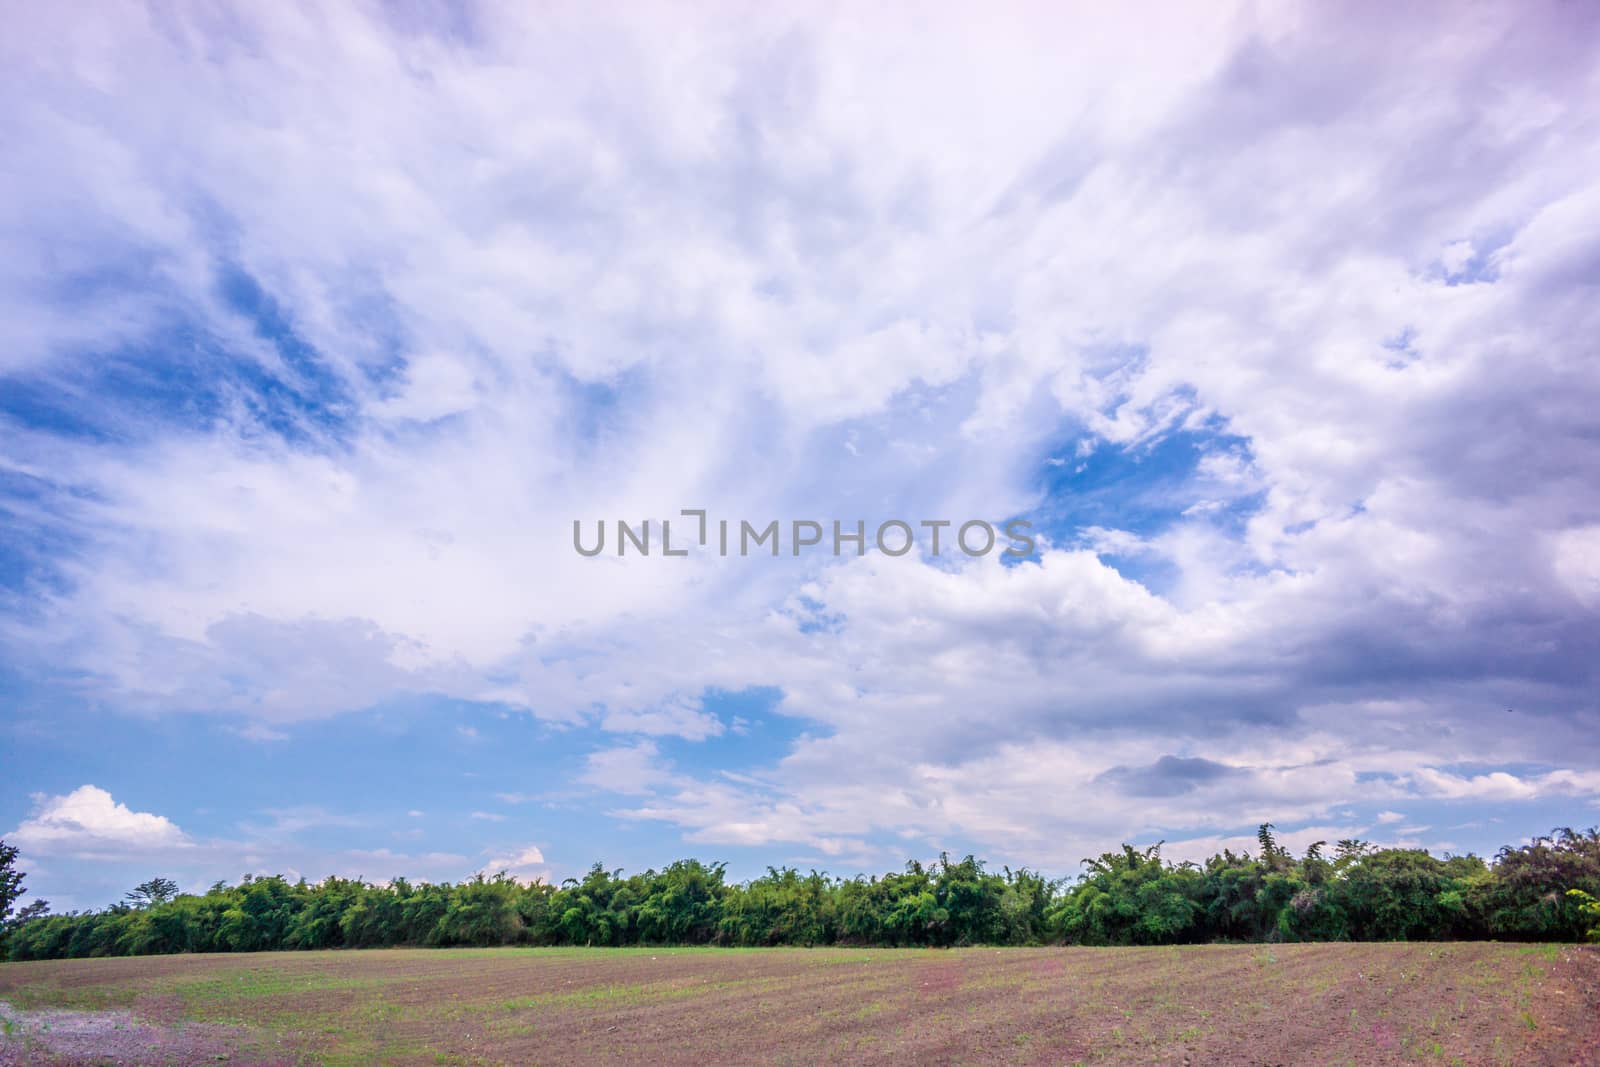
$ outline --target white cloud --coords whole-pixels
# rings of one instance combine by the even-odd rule
[[[360,820],[311,806],[266,811],[270,822],[246,826],[243,839],[193,837],[164,816],[133,810],[96,785],[84,785],[64,795],[35,795],[32,815],[3,837],[23,850],[33,893],[51,899],[58,909],[100,907],[119,898],[130,886],[156,872],[176,879],[185,892],[202,892],[215,880],[237,881],[244,873],[302,875],[313,881],[332,875],[351,878],[384,879],[402,875],[415,879],[459,880],[472,870],[467,856],[441,851],[406,853],[383,849],[329,849],[302,844],[295,836],[306,829],[365,826]]]
[[[550,872],[541,850],[537,846],[530,845],[494,855],[480,869],[488,876],[504,872],[521,881],[548,881]]]
[[[289,739],[289,734],[284,731],[258,723],[250,723],[235,730],[238,735],[248,740],[259,742],[281,742]]]
[[[164,816],[134,811],[113,799],[110,793],[93,785],[86,784],[65,795],[53,796],[35,793],[33,814],[5,837],[30,853],[73,855],[123,853],[191,847],[193,843],[177,826]]]
[[[1162,857],[1172,862],[1201,862],[1225,849],[1240,853],[1260,854],[1260,847],[1258,837],[1244,835],[1226,836],[1217,835],[1165,842],[1161,851]],[[1304,854],[1314,843],[1323,842],[1323,856],[1331,856],[1335,842],[1360,836],[1353,827],[1335,825],[1315,825],[1291,831],[1273,831],[1276,845],[1296,854]]]
[[[593,752],[587,756],[580,781],[599,788],[620,793],[645,793],[678,779],[662,766],[655,742],[645,740],[629,745]]]
[[[274,838],[292,835],[307,829],[322,828],[361,828],[370,824],[362,817],[334,812],[312,803],[283,808],[268,808],[261,812],[269,818],[269,822],[260,824],[250,821],[241,824],[241,828],[254,837],[265,837]]]
[[[1421,795],[1443,797],[1449,799],[1470,799],[1490,801],[1526,800],[1538,797],[1568,796],[1572,795],[1591,796],[1600,792],[1600,770],[1578,771],[1563,769],[1532,775],[1518,775],[1502,771],[1471,775],[1452,773],[1429,767],[1416,769],[1410,777]]]
[[[1552,565],[1560,581],[1577,600],[1590,609],[1600,608],[1600,524],[1558,531],[1550,538]]]
[[[701,740],[722,734],[725,728],[723,723],[713,715],[705,711],[698,700],[675,696],[653,707],[638,709],[610,708],[600,721],[604,729],[616,732],[635,733],[657,736],[678,736],[690,740]]]
[[[563,725],[702,742],[725,734],[704,692],[774,685],[804,732],[782,759],[743,778],[682,773],[648,739],[595,752],[578,772],[586,785],[632,795],[629,810],[708,842],[785,842],[841,856],[874,833],[956,834],[1071,853],[1158,824],[1213,837],[1260,816],[1325,821],[1333,804],[1593,797],[1597,747],[1592,646],[1597,551],[1593,256],[1600,238],[1594,66],[1561,16],[1481,12],[1438,50],[1435,13],[1406,13],[1380,34],[1329,7],[1060,12],[1046,20],[930,16],[909,39],[869,12],[754,14],[738,28],[676,12],[545,20],[490,3],[459,41],[425,23],[400,29],[365,11],[262,7],[221,26],[202,13],[119,9],[92,23],[36,6],[2,45],[10,171],[4,203],[5,360],[119,429],[111,443],[7,422],[6,472],[63,490],[7,513],[41,545],[73,544],[53,580],[0,614],[6,661],[81,671],[94,694],[119,709],[228,714],[250,738],[417,692],[496,702]],[[664,516],[699,503],[743,518],[1049,514],[1064,532],[1037,563],[575,558],[570,521]],[[215,342],[196,375],[241,367],[203,423],[144,409],[91,386],[107,355],[180,330]],[[1100,461],[1159,468],[1161,441],[1187,430],[1205,454],[1173,478],[1129,476],[1129,496],[1039,486]],[[307,370],[218,294],[231,271],[250,275],[315,358]],[[1190,793],[1088,804],[1096,776],[1117,780]],[[134,281],[85,305],[54,280],[117,274]],[[288,402],[325,376],[334,429]],[[1539,771],[1456,773],[1484,752]],[[1236,771],[1192,783],[1168,757]],[[262,375],[281,386],[264,405],[248,383]]]

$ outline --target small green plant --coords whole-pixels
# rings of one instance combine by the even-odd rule
[[[1579,889],[1568,889],[1567,896],[1577,902],[1579,913],[1584,922],[1593,924],[1587,931],[1588,940],[1600,942],[1600,900],[1589,894]]]

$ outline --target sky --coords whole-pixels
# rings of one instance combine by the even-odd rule
[[[479,5],[398,0],[374,4],[20,6],[0,46],[0,836],[20,848],[31,894],[61,909],[103,906],[157,873],[193,890],[246,872],[453,880],[484,870],[558,881],[599,862],[636,871],[693,855],[750,878],[774,863],[853,876],[951,852],[1060,875],[1125,840],[1196,860],[1272,821],[1291,848],[1346,838],[1483,856],[1553,828],[1600,822],[1600,7],[1580,3],[1035,5]],[[868,551],[586,557],[573,550],[573,524],[677,520],[685,508],[728,520],[868,524]],[[1026,556],[878,552],[869,531],[894,520],[1029,521],[1037,546]]]

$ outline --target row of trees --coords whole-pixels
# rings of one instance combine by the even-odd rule
[[[581,879],[526,885],[504,875],[443,884],[327,879],[314,885],[271,876],[213,885],[205,894],[178,894],[172,881],[153,878],[109,910],[11,919],[4,933],[6,955],[13,960],[134,954],[418,945],[831,945],[935,946],[1058,943],[1120,945],[1239,941],[1469,939],[1578,940],[1600,921],[1591,899],[1600,894],[1600,832],[1561,830],[1522,847],[1502,849],[1491,866],[1475,856],[1439,859],[1422,850],[1376,849],[1357,841],[1313,845],[1301,858],[1280,847],[1267,824],[1260,829],[1258,853],[1225,851],[1202,864],[1165,862],[1158,846],[1103,854],[1075,882],[1053,881],[1026,869],[992,872],[971,856],[871,878],[840,879],[783,867],[746,883],[728,883],[722,865],[689,860],[631,876],[596,865]]]

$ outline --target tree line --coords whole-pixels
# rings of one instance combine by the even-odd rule
[[[42,901],[11,915],[23,883],[12,867],[17,853],[0,842],[0,920],[5,958],[16,960],[168,953],[408,946],[564,945],[926,946],[1066,944],[1147,945],[1208,942],[1485,939],[1573,941],[1600,934],[1600,831],[1560,829],[1522,846],[1502,848],[1491,864],[1473,855],[1438,858],[1418,849],[1376,848],[1356,840],[1314,844],[1300,857],[1279,845],[1269,824],[1260,827],[1257,852],[1224,850],[1201,864],[1167,862],[1159,845],[1102,853],[1077,880],[1052,880],[1028,869],[992,871],[976,858],[909,864],[899,873],[845,879],[785,866],[740,884],[726,880],[724,864],[687,860],[629,876],[596,864],[582,879],[526,884],[503,874],[455,883],[370,882],[332,877],[317,883],[247,875],[239,884],[216,883],[202,894],[180,894],[170,879],[151,878],[107,910],[51,915]]]

